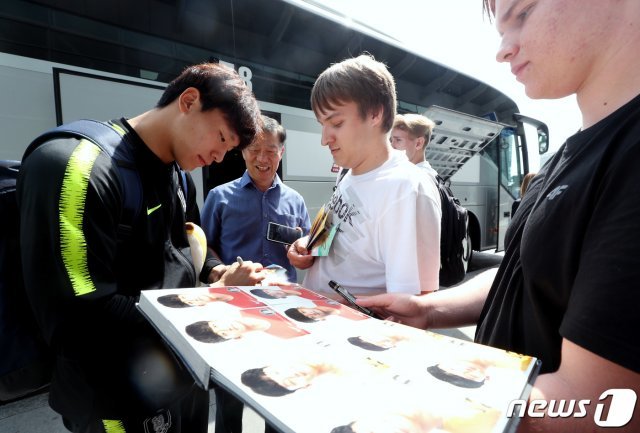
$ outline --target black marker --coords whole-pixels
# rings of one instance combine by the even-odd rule
[[[343,287],[335,281],[331,280],[328,284],[330,287],[345,299],[356,309],[361,312],[367,315],[379,319],[383,319],[377,315],[372,311],[364,307],[357,304],[354,296],[350,293]]]

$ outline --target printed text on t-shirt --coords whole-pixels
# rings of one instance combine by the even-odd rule
[[[347,203],[340,192],[336,191],[332,196],[328,206],[341,221],[348,222],[351,227],[355,226],[351,218],[359,214],[359,211],[356,209],[354,204]]]

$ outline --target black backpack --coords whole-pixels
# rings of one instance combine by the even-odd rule
[[[441,264],[439,278],[441,286],[449,287],[458,283],[464,279],[466,272],[466,265],[470,259],[471,250],[467,233],[468,225],[468,212],[460,203],[445,182],[440,176],[436,176],[437,184],[441,199],[441,209],[442,213],[441,224],[441,235],[440,250]]]
[[[0,354],[0,401],[12,400],[44,387],[49,383],[51,372],[51,358],[45,342],[38,329],[24,290],[19,249],[19,218],[16,197],[16,181],[20,165],[20,161],[0,161]]]
[[[26,295],[22,275],[19,244],[19,215],[16,197],[16,181],[20,166],[20,161],[0,161],[0,401],[4,402],[22,397],[47,386],[50,381],[53,362],[53,357],[38,328]],[[130,230],[142,207],[142,186],[139,174],[135,168],[131,148],[116,130],[104,123],[88,120],[80,120],[53,129],[41,135],[32,142],[25,153],[23,160],[39,145],[53,138],[74,137],[83,137],[96,144],[113,158],[119,170],[119,179],[125,193],[123,222],[119,228],[123,236]]]
[[[466,274],[466,265],[470,259],[471,249],[468,236],[468,211],[463,207],[447,185],[443,178],[437,175],[436,182],[440,195],[442,216],[441,221],[440,264],[439,285],[447,287],[454,285],[462,281]],[[348,169],[342,168],[337,177],[333,191],[347,173]],[[465,252],[465,245],[468,250]]]

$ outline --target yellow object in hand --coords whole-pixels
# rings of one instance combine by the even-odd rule
[[[194,223],[190,222],[185,222],[185,228],[191,252],[193,262],[196,273],[196,277],[198,277],[201,271],[205,261],[207,249],[207,242],[205,234],[201,227]]]

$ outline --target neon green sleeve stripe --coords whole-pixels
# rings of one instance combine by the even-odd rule
[[[125,130],[117,124],[111,122],[107,125],[116,131],[119,135],[123,136],[126,134],[126,130]]]
[[[59,206],[60,218],[60,238],[62,258],[76,296],[80,296],[93,292],[96,288],[89,274],[87,256],[86,241],[83,230],[83,218],[85,207],[86,193],[92,168],[100,151],[98,146],[87,140],[81,140],[69,159],[65,172],[62,187]]]
[[[103,425],[106,433],[126,433],[126,431],[121,420],[102,420]]]

